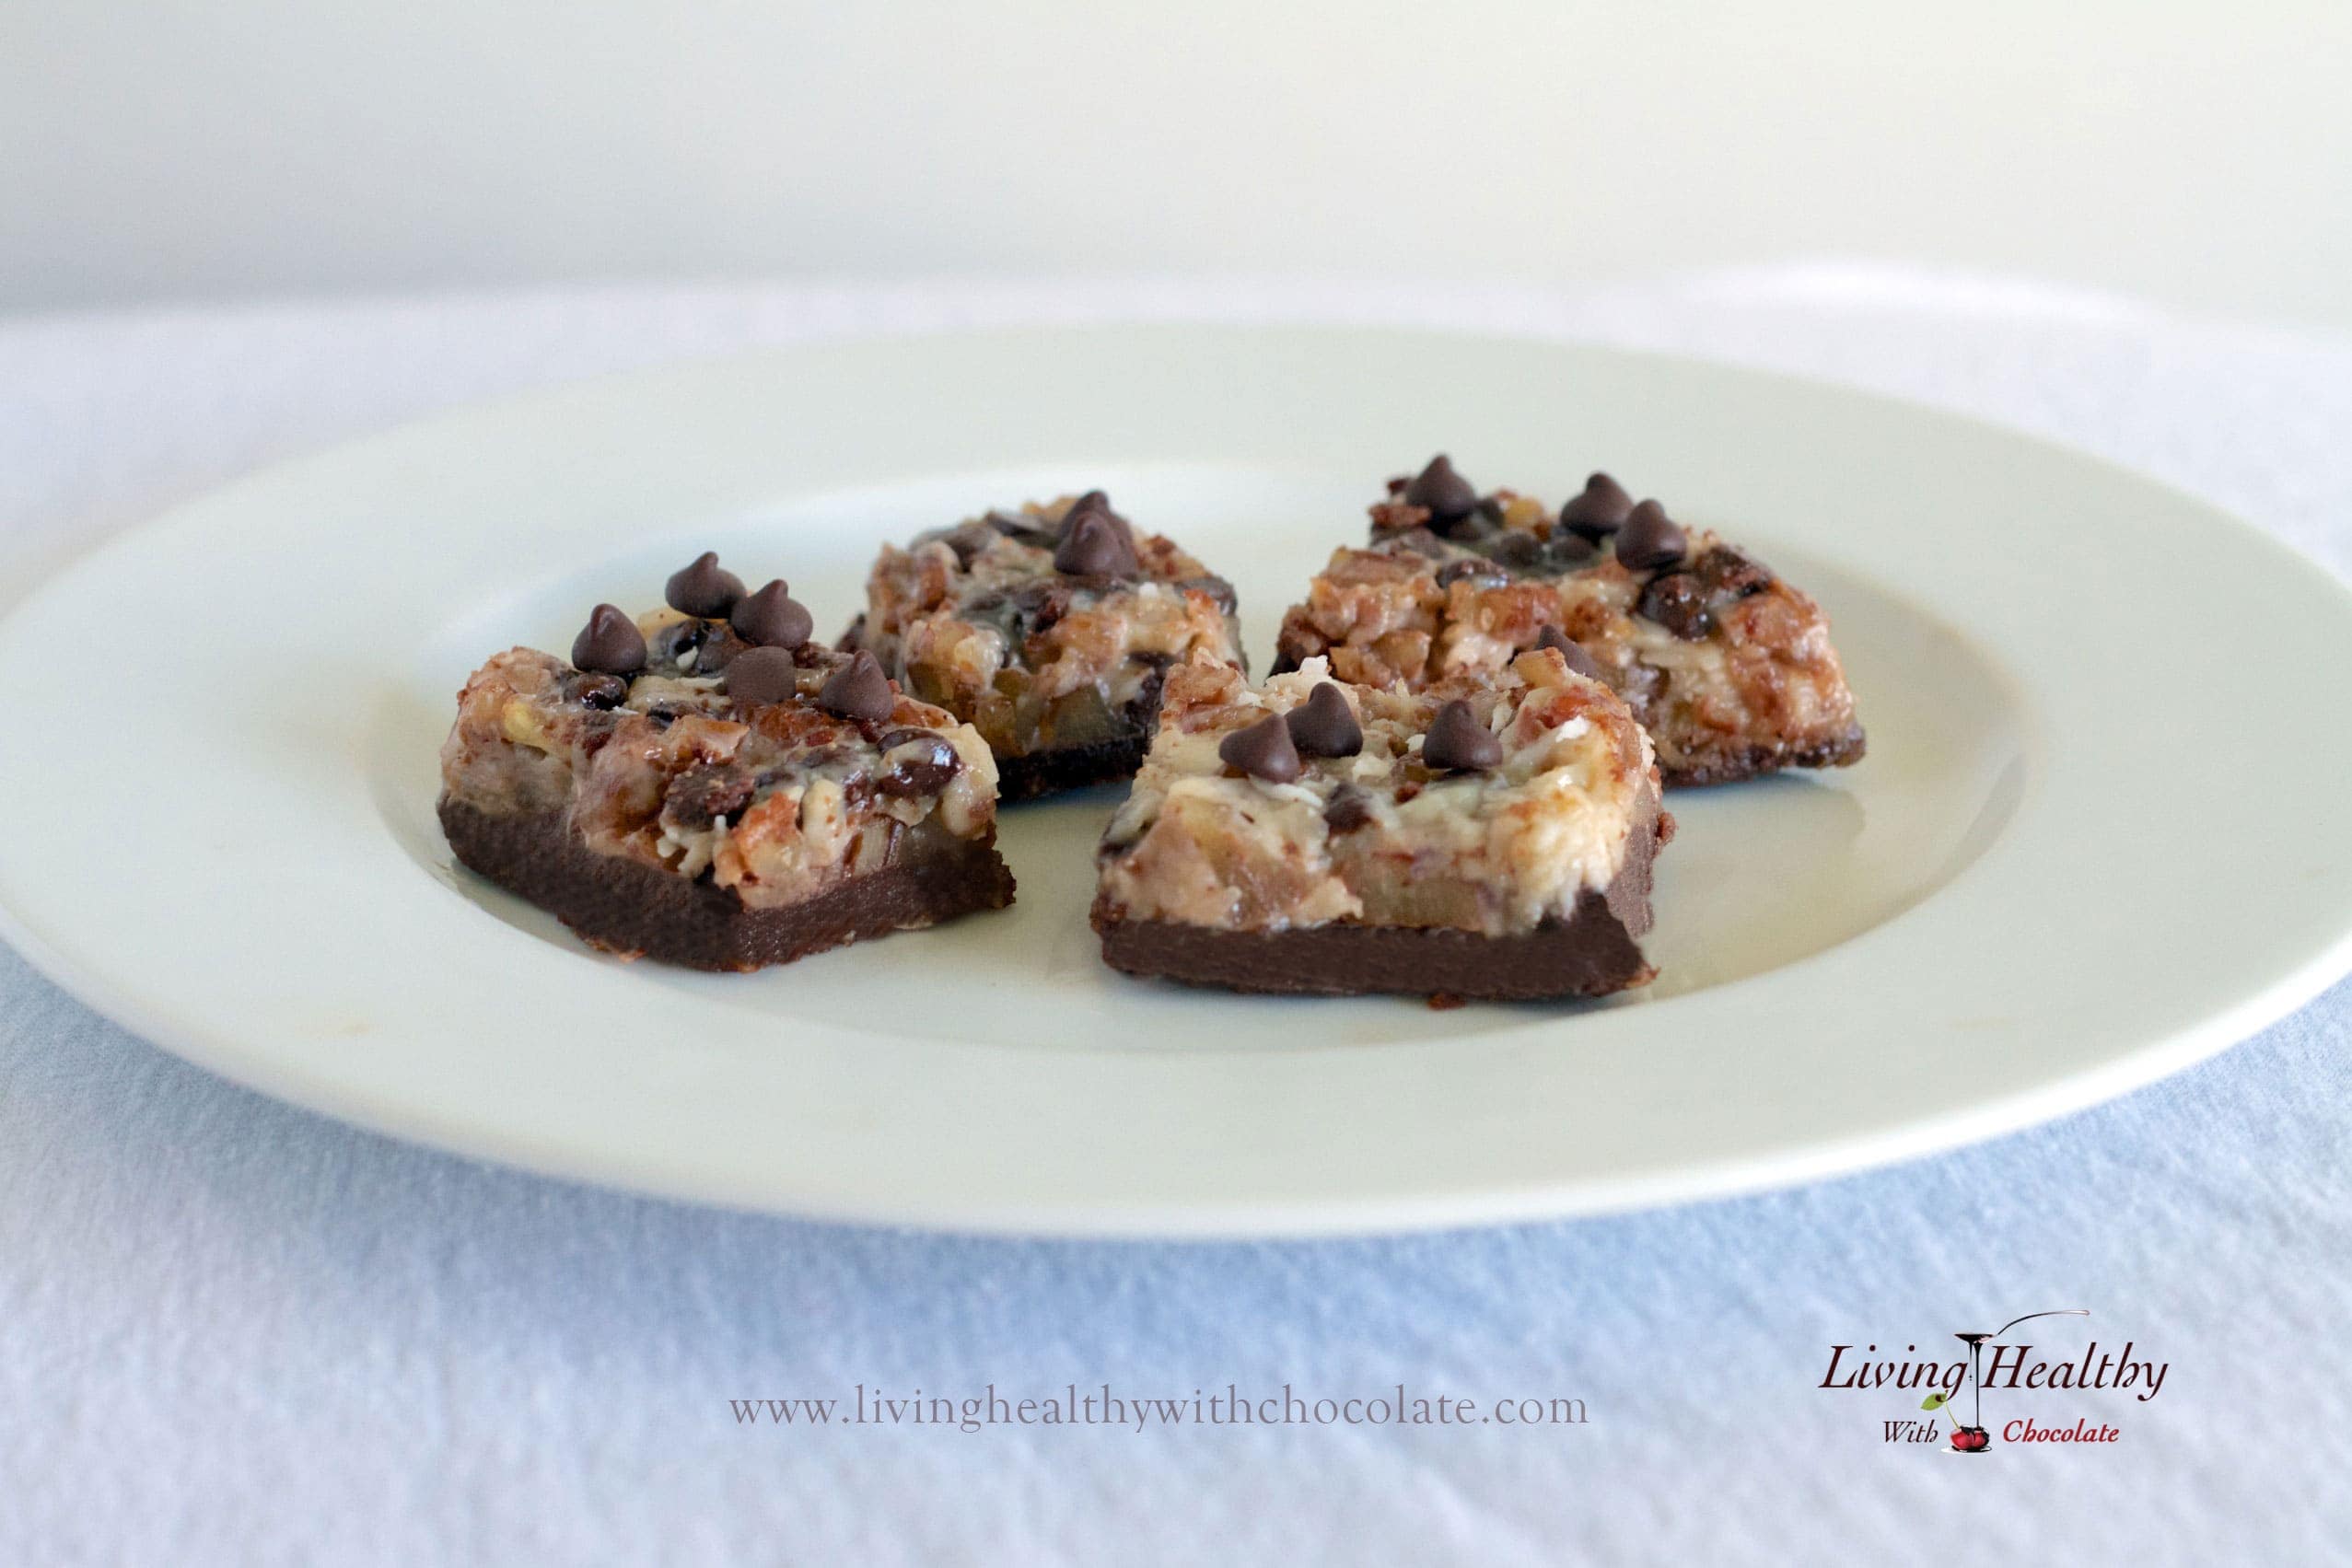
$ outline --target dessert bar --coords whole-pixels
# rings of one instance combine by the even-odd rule
[[[1323,656],[1339,679],[1377,686],[1401,681],[1414,688],[1503,668],[1551,629],[1572,644],[1578,657],[1621,695],[1654,741],[1665,781],[1676,786],[1727,782],[1786,768],[1846,765],[1861,757],[1866,741],[1825,617],[1816,603],[1755,557],[1704,528],[1684,528],[1656,501],[1636,501],[1609,475],[1597,473],[1555,513],[1532,497],[1505,490],[1481,494],[1441,454],[1415,476],[1391,481],[1389,497],[1372,506],[1371,547],[1339,549],[1281,624],[1275,669]]]
[[[595,947],[710,970],[747,970],[1010,903],[1014,881],[996,851],[996,763],[976,731],[944,711],[897,692],[871,655],[837,653],[811,641],[811,617],[779,580],[750,592],[708,552],[669,579],[666,608],[633,619],[612,605],[598,605],[575,640],[569,660],[519,646],[494,656],[467,680],[442,755],[441,825],[461,863],[556,915]]]
[[[1325,993],[1397,993],[1442,998],[1526,999],[1598,995],[1645,983],[1653,975],[1636,941],[1650,927],[1651,862],[1672,832],[1649,742],[1623,702],[1602,682],[1578,672],[1559,647],[1522,651],[1502,668],[1406,689],[1339,682],[1319,656],[1252,691],[1239,669],[1200,657],[1169,672],[1159,729],[1128,800],[1113,817],[1099,851],[1099,890],[1091,916],[1109,964],[1126,972],[1252,992]]]
[[[867,607],[843,639],[843,647],[868,651],[912,694],[974,726],[996,756],[1002,798],[1019,799],[1128,777],[1149,745],[1167,668],[1197,654],[1239,667],[1242,661],[1231,587],[1162,536],[1137,530],[1098,492],[974,518],[882,552],[869,576]]]

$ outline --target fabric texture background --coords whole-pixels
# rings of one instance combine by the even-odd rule
[[[896,1562],[1837,1561],[2339,1562],[2352,1535],[2351,982],[2212,1062],[2100,1109],[1940,1158],[1777,1194],[1617,1218],[1338,1244],[1151,1245],[974,1240],[755,1218],[585,1190],[421,1151],[277,1105],[182,1064],[89,1013],[0,947],[0,1542],[18,1562]],[[2102,297],[1882,267],[1816,265],[1581,294],[1250,281],[608,291],[0,320],[0,604],[109,531],[259,464],[462,401],[659,360],[868,331],[1137,317],[1441,324],[1678,350],[1835,378],[2018,425],[2127,463],[2214,499],[2352,574],[2352,343],[2183,321]],[[2058,1306],[2090,1307],[2090,1338],[2172,1363],[2158,1400],[2108,1394],[2005,1411],[2115,1421],[2120,1443],[1965,1459],[1881,1441],[1916,1398],[1820,1388],[1833,1342],[1942,1355],[1953,1328]],[[1212,1392],[1581,1398],[1585,1426],[1097,1428],[741,1425],[729,1400],[890,1392],[1037,1397],[1108,1383],[1129,1397]],[[53,679],[102,680],[137,657],[134,627],[110,634],[98,606],[90,645],[14,687],[20,735],[64,724]],[[2151,627],[2152,656],[2228,656],[2228,628]]]

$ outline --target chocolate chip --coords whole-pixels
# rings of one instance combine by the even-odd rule
[[[1636,605],[1636,613],[1666,628],[1677,638],[1688,641],[1703,640],[1715,626],[1706,589],[1694,574],[1685,571],[1660,574],[1646,586]]]
[[[1058,540],[1059,530],[1034,514],[991,511],[984,519],[989,528],[998,534],[1033,547],[1053,548]]]
[[[1590,474],[1583,492],[1564,504],[1559,519],[1564,527],[1594,540],[1616,532],[1624,525],[1635,505],[1631,496],[1613,477],[1603,471]]]
[[[664,815],[690,830],[707,828],[720,816],[735,818],[748,806],[756,791],[755,780],[749,773],[703,763],[687,769],[670,784],[664,796]]]
[[[1511,529],[1483,547],[1490,557],[1507,566],[1525,570],[1535,565],[1543,552],[1543,543],[1530,533]]]
[[[706,552],[668,579],[665,589],[666,603],[681,613],[704,618],[724,617],[745,591],[739,577],[719,568],[716,552]]]
[[[1275,714],[1223,738],[1217,754],[1225,763],[1248,776],[1277,784],[1294,783],[1301,774],[1301,761],[1284,715]]]
[[[1075,514],[1055,552],[1054,562],[1056,571],[1071,575],[1110,577],[1134,576],[1140,567],[1127,540],[1106,511],[1093,510]]]
[[[696,672],[706,676],[718,674],[731,659],[759,645],[738,631],[728,621],[701,621],[708,630],[697,664]]]
[[[941,791],[961,769],[961,761],[952,746],[941,738],[918,733],[920,744],[907,744],[904,756],[898,757],[876,782],[877,790],[884,796],[928,796]]]
[[[630,618],[612,604],[597,605],[582,631],[576,635],[572,649],[572,663],[578,668],[618,676],[627,676],[643,668],[646,661],[646,643]]]
[[[712,628],[710,623],[700,620],[686,620],[658,628],[651,643],[650,657],[653,661],[688,667],[698,665],[697,656]]]
[[[1352,832],[1370,824],[1375,819],[1366,793],[1359,785],[1350,783],[1340,785],[1325,807],[1323,818],[1328,832],[1333,835]]]
[[[723,674],[724,689],[731,701],[748,706],[780,703],[797,694],[798,668],[791,653],[781,648],[761,647],[745,651],[728,663]]]
[[[754,645],[795,650],[807,644],[813,633],[813,621],[809,610],[787,596],[786,582],[778,578],[739,600],[731,610],[728,621],[737,633]]]
[[[1427,528],[1416,527],[1387,537],[1402,549],[1431,559],[1440,559],[1451,554],[1451,546]]]
[[[930,531],[917,537],[914,542],[914,547],[934,543],[944,543],[951,550],[960,567],[969,568],[974,561],[998,535],[985,520],[967,521],[951,528]]]
[[[1456,470],[1446,454],[1439,453],[1404,488],[1401,497],[1406,504],[1426,508],[1437,522],[1450,522],[1472,516],[1480,499],[1474,486]]]
[[[1063,515],[1062,530],[1065,535],[1074,528],[1078,518],[1088,515],[1099,516],[1110,522],[1124,541],[1130,555],[1135,554],[1135,536],[1130,521],[1113,509],[1106,494],[1100,490],[1092,490],[1084,494],[1072,503]]]
[[[895,703],[891,685],[871,653],[859,651],[850,664],[829,677],[818,691],[817,703],[823,711],[844,719],[880,724],[891,716]]]
[[[1454,771],[1485,771],[1500,763],[1504,753],[1500,741],[1478,721],[1467,702],[1454,699],[1440,706],[1426,735],[1421,754],[1424,764],[1432,769]]]
[[[706,622],[711,631],[699,654],[693,673],[703,676],[717,676],[736,658],[755,645],[724,623]]]
[[[952,781],[961,764],[950,755],[949,761],[943,765],[922,761],[903,762],[894,767],[877,781],[879,792],[889,796],[906,797],[937,795]]]
[[[1683,557],[1688,544],[1683,529],[1668,517],[1659,502],[1646,499],[1632,509],[1616,537],[1614,551],[1619,561],[1630,569],[1644,570],[1671,565]]]
[[[1592,679],[1601,679],[1601,668],[1589,653],[1569,638],[1557,626],[1546,625],[1539,633],[1535,645],[1538,649],[1547,648],[1558,651],[1572,672]]]
[[[1711,598],[1718,602],[1748,597],[1771,586],[1776,575],[1764,563],[1726,545],[1716,545],[1694,563],[1694,569],[1709,590]]]
[[[1363,749],[1363,732],[1348,703],[1336,683],[1326,681],[1316,685],[1306,703],[1291,710],[1287,716],[1288,731],[1297,749],[1302,756],[1337,758],[1357,755]]]
[[[1076,591],[1071,585],[1055,578],[1033,582],[1016,591],[1011,599],[1017,624],[1022,628],[1024,637],[1048,631],[1067,616],[1074,605]]]
[[[1565,529],[1557,530],[1545,545],[1539,564],[1543,569],[1556,573],[1572,569],[1589,562],[1599,552],[1593,540],[1579,533]]]
[[[1118,712],[1123,719],[1148,735],[1155,726],[1157,714],[1164,695],[1165,668],[1149,665],[1147,659],[1168,656],[1135,656],[1135,661],[1145,666],[1147,671],[1135,688],[1134,695],[1120,704]]]
[[[1181,590],[1199,591],[1208,595],[1224,615],[1230,616],[1236,614],[1238,600],[1234,588],[1228,581],[1217,575],[1205,575],[1183,580],[1176,585]]]
[[[1500,583],[1508,583],[1510,573],[1485,558],[1468,557],[1449,562],[1436,572],[1436,581],[1440,587],[1449,587],[1457,581],[1473,577],[1486,577]]]
[[[589,709],[607,711],[619,707],[626,699],[629,690],[628,681],[610,674],[588,672],[579,676],[575,691],[579,701]]]

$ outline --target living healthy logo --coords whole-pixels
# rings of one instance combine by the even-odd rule
[[[1834,1344],[1820,1388],[1871,1391],[1891,1388],[1921,1393],[1918,1416],[1890,1419],[1884,1423],[1884,1441],[1936,1445],[1956,1454],[1981,1454],[1991,1450],[1993,1438],[1984,1421],[1984,1394],[1988,1387],[2003,1394],[2021,1389],[2037,1394],[2113,1390],[2130,1392],[2139,1403],[2155,1399],[2170,1369],[2169,1363],[2137,1357],[2135,1343],[2127,1341],[2120,1353],[2102,1352],[2095,1338],[2077,1355],[2055,1358],[2039,1353],[2032,1341],[2010,1339],[2010,1330],[2038,1319],[2090,1317],[2089,1309],[2072,1308],[2028,1313],[1992,1331],[1959,1330],[1952,1336],[1967,1347],[1965,1355],[1944,1361],[1917,1358],[1917,1345],[1905,1345],[1905,1358],[1878,1359],[1879,1346]],[[2004,1443],[2116,1443],[2121,1430],[2108,1421],[2078,1415],[2071,1425],[2044,1423],[2029,1415],[2008,1420],[2000,1429]],[[1969,1420],[1963,1423],[1957,1415],[1962,1394],[1966,1394]]]

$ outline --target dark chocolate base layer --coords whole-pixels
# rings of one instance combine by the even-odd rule
[[[786,962],[852,942],[931,925],[972,912],[1006,907],[1014,900],[1014,878],[996,851],[994,830],[977,840],[957,840],[937,832],[901,841],[914,851],[906,859],[795,905],[771,909],[746,908],[732,889],[589,849],[557,810],[499,817],[444,796],[439,819],[460,863],[552,913],[593,946],[629,956],[644,956],[705,970],[747,970]]]
[[[1597,893],[1587,892],[1571,918],[1519,935],[1487,936],[1460,930],[1336,924],[1267,934],[1231,932],[1161,921],[1097,917],[1106,963],[1129,974],[1250,993],[1329,995],[1391,993],[1503,1001],[1599,996],[1645,982],[1653,976],[1632,935]]]
[[[1457,929],[1336,923],[1270,933],[1236,932],[1154,919],[1127,920],[1098,900],[1091,915],[1108,965],[1129,974],[1250,993],[1325,995],[1386,993],[1492,1001],[1527,1001],[1600,996],[1646,983],[1655,976],[1636,941],[1652,926],[1650,898],[1656,852],[1672,834],[1672,818],[1658,808],[1653,795],[1629,843],[1624,865],[1605,891],[1585,890],[1567,919],[1548,921],[1531,932],[1494,937]]]
[[[1706,756],[1693,758],[1678,768],[1660,758],[1659,767],[1668,787],[1683,788],[1735,783],[1791,768],[1822,768],[1848,766],[1863,758],[1866,749],[1866,732],[1857,725],[1838,735],[1803,744],[1774,746],[1729,746]]]
[[[1129,736],[1083,746],[1056,749],[1019,756],[997,756],[999,802],[1030,799],[1132,777],[1139,768],[1150,746],[1150,730],[1147,726]]]

